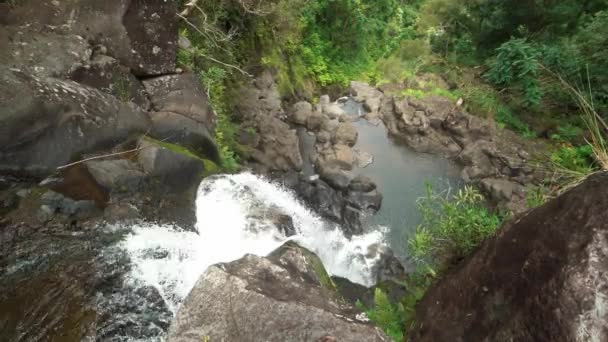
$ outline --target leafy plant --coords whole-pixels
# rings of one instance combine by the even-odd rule
[[[376,288],[374,294],[374,308],[366,310],[367,317],[385,332],[385,333],[395,341],[403,341],[403,331],[405,316],[405,309],[402,303],[392,304],[385,293],[380,288]],[[362,309],[362,305],[359,302],[358,306]]]
[[[565,146],[558,149],[552,153],[550,157],[551,161],[558,173],[577,175],[587,175],[595,170],[593,163],[593,148],[589,144],[576,147],[572,146]]]
[[[423,216],[422,222],[416,229],[414,236],[408,240],[410,253],[418,263],[433,265],[440,258],[449,257],[459,259],[469,254],[486,238],[494,233],[502,220],[498,215],[490,213],[483,205],[484,198],[480,193],[468,185],[452,196],[435,193],[431,185],[427,183],[427,196],[418,200],[418,206]]]
[[[500,86],[518,86],[522,91],[525,102],[529,105],[536,105],[540,104],[541,96],[541,92],[539,80],[539,62],[540,52],[525,39],[517,39],[513,38],[499,47],[497,51],[496,59],[491,63],[490,69],[485,76],[488,81]]]

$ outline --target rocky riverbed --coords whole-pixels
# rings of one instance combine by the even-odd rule
[[[234,85],[233,117],[238,124],[238,142],[244,146],[244,172],[231,175],[220,174],[220,157],[214,139],[217,117],[196,74],[176,67],[177,48],[192,48],[178,37],[177,7],[174,1],[78,1],[24,0],[13,5],[0,4],[0,196],[0,341],[198,341],[207,339],[283,341],[389,340],[352,304],[361,293],[368,304],[370,287],[379,282],[395,284],[407,276],[407,251],[393,248],[403,244],[403,228],[417,223],[413,213],[415,197],[423,194],[423,180],[449,179],[451,184],[470,183],[484,190],[495,207],[518,213],[526,212],[525,189],[542,181],[545,175],[534,167],[535,147],[507,130],[497,129],[491,121],[466,113],[459,102],[436,96],[421,98],[401,96],[389,84],[379,88],[353,81],[341,98],[281,98],[274,70],[254,68],[255,76]],[[454,336],[543,338],[557,331],[580,340],[605,337],[605,245],[601,194],[605,177],[599,175],[545,207],[520,217],[487,243],[464,265],[431,290],[420,312],[422,324],[411,335],[424,340],[445,340]],[[546,334],[530,316],[556,322]],[[504,284],[512,284],[529,296],[523,303]],[[510,258],[505,246],[525,241]],[[559,293],[559,301],[542,295],[547,293]],[[469,297],[481,288],[486,297]],[[549,269],[543,269],[543,260],[551,260]],[[518,329],[531,321],[535,328]],[[574,329],[563,321],[578,321]],[[576,278],[564,276],[573,269]],[[465,290],[468,296],[451,296]]]

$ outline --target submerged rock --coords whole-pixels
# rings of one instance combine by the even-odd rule
[[[317,341],[327,337],[337,341],[390,341],[387,337],[377,328],[356,319],[356,311],[351,305],[344,303],[318,257],[309,251],[293,243],[288,243],[265,258],[249,255],[230,263],[211,266],[199,280],[184,302],[171,326],[168,342],[200,341],[204,339],[231,341]]]
[[[419,305],[416,317],[417,325],[410,333],[410,339],[416,341],[603,341],[608,340],[608,313],[606,309],[608,294],[608,206],[608,173],[602,172],[591,176],[580,185],[542,206],[506,224],[462,265],[448,274],[429,290]]]

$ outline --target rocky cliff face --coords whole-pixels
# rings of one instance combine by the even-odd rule
[[[37,1],[23,0],[12,5],[0,3],[0,102],[3,108],[0,112],[0,174],[13,175],[19,182],[11,184],[8,191],[13,194],[47,177],[42,187],[56,191],[71,200],[91,200],[111,217],[116,216],[115,208],[129,206],[141,208],[162,200],[166,195],[179,197],[196,187],[202,175],[212,170],[219,157],[213,138],[215,116],[206,95],[195,76],[176,69],[178,30],[177,4],[173,1],[137,1],[121,0],[110,3],[95,1]],[[57,170],[69,163],[102,155],[111,156],[65,169]],[[178,206],[189,206],[193,198],[189,195]]]
[[[215,341],[383,341],[389,340],[381,331],[357,317],[356,310],[341,298],[318,257],[294,243],[288,243],[265,258],[249,255],[230,263],[211,266],[197,283],[182,305],[170,330],[169,341],[179,342],[208,340]]]
[[[412,341],[608,341],[608,203],[608,173],[603,172],[591,176],[580,185],[543,206],[520,217],[504,226],[497,235],[485,242],[475,254],[433,286],[418,305],[417,326],[409,335]]]

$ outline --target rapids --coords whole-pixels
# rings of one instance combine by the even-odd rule
[[[343,277],[360,284],[369,286],[374,284],[372,269],[378,256],[368,256],[368,248],[374,245],[385,244],[385,231],[380,228],[367,234],[347,239],[337,225],[326,222],[299,202],[293,193],[250,173],[233,174],[206,178],[200,185],[196,202],[197,217],[196,232],[182,231],[174,227],[145,224],[136,225],[121,245],[127,252],[133,264],[130,279],[134,284],[156,287],[174,313],[201,274],[212,264],[236,260],[246,254],[267,255],[291,238],[317,254],[331,275]],[[264,213],[266,207],[273,207],[292,217],[297,234],[289,238],[283,235]]]

